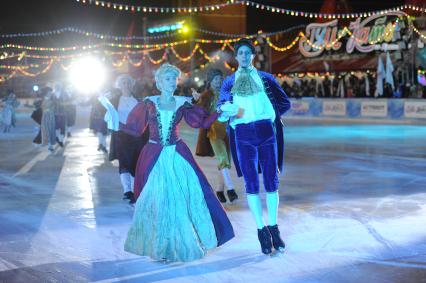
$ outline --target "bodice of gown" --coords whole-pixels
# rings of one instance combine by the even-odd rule
[[[217,119],[218,113],[215,112],[210,114],[201,107],[190,103],[191,99],[184,97],[176,97],[176,106],[174,110],[170,111],[158,109],[158,97],[152,96],[154,97],[149,97],[135,107],[129,115],[125,125],[120,123],[120,128],[129,134],[136,136],[141,136],[148,126],[149,128],[149,143],[158,144],[164,146],[175,145],[180,141],[179,128],[179,122],[184,118],[187,124],[193,128],[209,128],[213,122]]]
[[[173,145],[180,140],[179,129],[179,122],[183,119],[182,109],[184,102],[180,97],[176,97],[178,101],[175,110],[161,110],[158,105],[158,97],[154,97],[154,98],[147,101],[148,109],[148,121],[150,133],[150,142],[162,144],[164,146]]]

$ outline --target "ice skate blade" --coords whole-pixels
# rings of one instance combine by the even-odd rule
[[[275,250],[277,251],[275,252],[280,253],[284,253],[285,252],[285,248],[280,248]]]

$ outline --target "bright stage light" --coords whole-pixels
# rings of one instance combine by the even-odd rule
[[[38,85],[34,85],[33,87],[33,91],[36,92],[39,90],[39,86]]]
[[[83,93],[92,93],[98,91],[104,83],[106,76],[106,72],[105,68],[101,62],[95,58],[88,57],[86,58],[82,58],[74,62],[71,67],[70,72],[70,80],[73,86],[79,91]]]

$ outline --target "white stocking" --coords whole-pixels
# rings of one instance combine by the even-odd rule
[[[221,171],[225,185],[227,188],[227,190],[230,190],[234,189],[233,183],[230,177],[229,173],[229,169],[227,168],[223,168]]]
[[[268,224],[269,226],[273,226],[277,224],[277,215],[279,202],[279,198],[278,191],[274,191],[276,192],[270,192],[266,193],[266,200],[268,211]]]
[[[97,135],[99,144],[105,147],[106,149],[106,139],[105,135],[101,134],[103,133],[98,132]]]
[[[120,173],[120,178],[124,193],[131,191],[131,177],[130,173],[122,173],[121,175]]]
[[[254,218],[258,229],[262,229],[265,225],[264,226],[264,221],[262,215],[262,206],[259,194],[247,194],[247,196],[248,204]]]

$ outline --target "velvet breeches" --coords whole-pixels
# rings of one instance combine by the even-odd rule
[[[262,172],[265,189],[268,192],[273,192],[278,190],[279,181],[278,180],[277,155],[277,144],[274,126],[270,120],[261,120],[246,124],[238,124],[235,128],[235,139],[239,164],[245,181],[246,193],[255,194],[259,193],[259,165]]]

